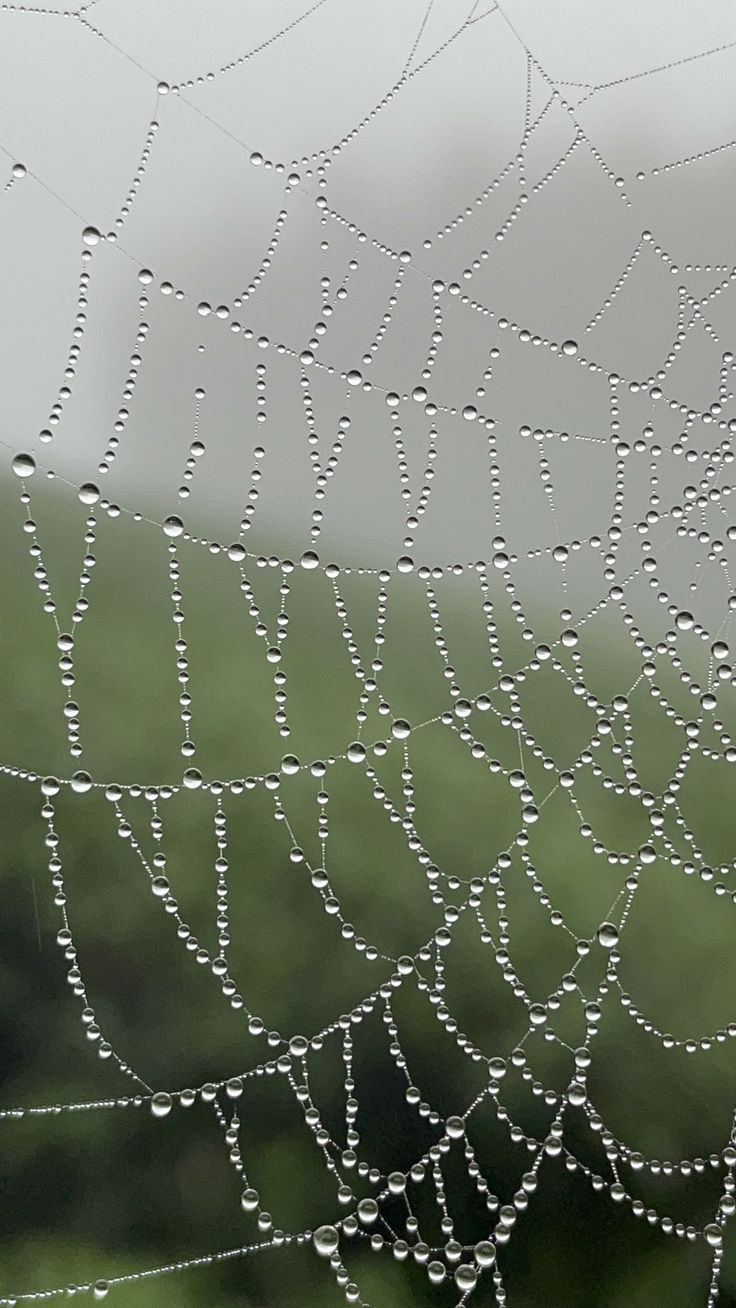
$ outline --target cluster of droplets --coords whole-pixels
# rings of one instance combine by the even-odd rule
[[[612,995],[648,1036],[695,1054],[736,1036],[736,1024],[685,1041],[657,1028],[622,988],[618,974],[622,938],[641,878],[659,856],[736,904],[728,879],[733,867],[708,867],[679,808],[678,794],[692,757],[736,761],[736,746],[717,713],[720,694],[736,684],[728,641],[670,596],[661,578],[656,531],[663,521],[675,525],[676,538],[698,543],[729,585],[726,543],[736,540],[736,525],[713,532],[706,514],[723,514],[736,420],[726,418],[734,354],[722,350],[718,398],[702,413],[665,396],[663,385],[694,322],[715,340],[706,305],[736,279],[736,270],[720,265],[684,265],[724,274],[718,286],[701,299],[679,286],[677,330],[670,352],[654,377],[623,379],[583,355],[575,339],[552,340],[498,314],[462,291],[493,253],[483,247],[452,282],[431,278],[433,330],[419,381],[405,392],[376,387],[369,377],[408,276],[425,276],[409,250],[395,250],[330,205],[324,192],[332,161],[475,19],[472,15],[425,60],[413,64],[423,23],[397,82],[356,127],[332,146],[288,165],[249,150],[250,165],[284,178],[284,201],[259,268],[231,305],[197,301],[164,277],[157,290],[264,350],[290,357],[298,369],[314,486],[309,546],[297,560],[252,555],[243,544],[256,514],[268,443],[257,443],[238,539],[228,546],[191,535],[183,506],[160,523],[168,552],[184,767],[179,786],[105,784],[79,768],[64,780],[9,766],[2,770],[40,787],[54,903],[63,918],[57,937],[89,1046],[137,1086],[118,1100],[1,1111],[2,1117],[146,1106],[157,1121],[200,1102],[212,1109],[241,1182],[241,1205],[263,1240],[140,1273],[67,1287],[63,1293],[104,1299],[113,1286],[275,1247],[310,1244],[329,1264],[347,1301],[367,1307],[342,1258],[355,1238],[424,1267],[431,1286],[453,1281],[462,1304],[488,1276],[497,1306],[507,1302],[499,1255],[539,1186],[544,1159],[555,1158],[652,1226],[691,1243],[703,1238],[713,1254],[709,1304],[717,1300],[725,1223],[736,1211],[736,1125],[725,1148],[706,1159],[648,1160],[612,1135],[592,1105],[587,1078],[607,996]],[[605,593],[583,616],[564,606],[557,642],[538,642],[515,585],[519,557],[500,530],[501,488],[495,421],[473,401],[487,401],[500,349],[493,345],[474,396],[456,407],[439,404],[431,390],[449,296],[523,345],[548,351],[564,366],[605,375],[609,386],[609,434],[615,458],[613,512],[604,534],[528,551],[528,560],[549,556],[564,575],[573,554],[585,549],[600,555]],[[69,920],[54,800],[65,785],[77,796],[102,787],[115,815],[118,837],[131,847],[185,950],[218,980],[224,1000],[243,1016],[249,1037],[267,1043],[267,1058],[219,1083],[155,1091],[113,1050],[89,1001]],[[209,781],[197,767],[179,550],[201,545],[237,568],[246,609],[274,674],[274,719],[282,739],[290,734],[284,663],[291,575],[297,567],[328,582],[350,663],[361,687],[354,736],[337,756],[305,763],[290,753],[267,775]],[[290,831],[290,862],[305,871],[330,920],[383,977],[361,1003],[317,1033],[282,1035],[249,1009],[229,972],[231,935],[227,817],[222,800],[262,787],[274,798],[274,818]],[[332,226],[389,261],[395,272],[383,315],[357,366],[341,372],[325,360],[325,339],[338,306],[348,300],[358,260],[350,257],[341,283],[322,275],[320,313],[302,350],[291,349],[231,317],[252,299],[273,265],[295,193],[315,204],[326,252]],[[443,922],[415,955],[389,959],[348,920],[325,869],[330,827],[329,772],[345,763],[365,772],[375,804],[403,831]],[[405,520],[402,554],[391,569],[341,568],[318,554],[324,501],[351,428],[350,416],[340,416],[329,455],[322,460],[311,374],[319,370],[347,392],[377,393],[387,405]],[[521,823],[514,839],[487,874],[467,880],[436,866],[418,833],[410,743],[417,733],[437,724],[457,739],[477,765],[506,780]],[[284,1233],[265,1209],[241,1154],[238,1107],[251,1077],[283,1077],[292,1090],[337,1187],[342,1216],[312,1231]],[[487,441],[489,498],[497,528],[486,560],[432,566],[414,559],[416,534],[431,498],[440,433],[434,419],[446,414],[477,425]],[[527,51],[524,129],[518,151],[473,201],[435,233],[435,242],[450,236],[515,174],[520,188],[495,236],[503,242],[536,194],[558,175],[575,152],[586,148],[626,206],[625,180],[609,168],[540,64]],[[660,797],[644,790],[635,765],[630,691],[604,703],[585,682],[578,632],[606,607],[617,609],[641,659],[641,678],[667,719],[685,735],[685,751]],[[381,1006],[392,1060],[405,1083],[406,1104],[438,1134],[435,1144],[406,1171],[383,1174],[360,1159],[360,1116],[353,1057],[357,1028]],[[553,904],[531,858],[529,833],[557,787],[567,796],[594,855],[623,870],[623,886],[590,938],[580,938]],[[510,1053],[487,1055],[461,1028],[452,1010],[442,955],[465,913],[476,916],[481,943],[491,949],[503,981],[527,1012],[528,1030]],[[389,591],[397,577],[411,575],[422,589],[450,703],[428,723],[409,723],[382,695]],[[183,919],[171,887],[163,844],[165,803],[180,791],[203,791],[214,799],[217,953],[204,948]],[[488,1070],[487,1086],[462,1112],[443,1119],[413,1080],[391,999],[409,984],[426,996],[438,1023],[465,1057]],[[565,934],[577,959],[544,1000],[531,998],[514,964],[504,878],[516,858],[553,927]],[[33,453],[16,453],[11,467],[19,479],[36,585],[55,626],[60,680],[67,697],[75,686],[74,635],[87,610],[98,514],[121,515],[91,480],[77,488],[87,510],[80,589],[68,632],[61,630],[32,516],[28,483],[38,469]],[[550,758],[525,722],[520,690],[542,668],[562,678],[595,718],[590,742],[564,770]],[[466,692],[453,661],[435,581],[471,575],[478,587],[488,649],[489,685],[477,695]],[[160,123],[150,120],[137,168],[112,229],[84,226],[76,316],[62,384],[38,440],[48,443],[62,419],[81,353],[93,257],[115,243],[141,187]],[[697,1229],[645,1205],[628,1191],[617,1170],[622,1163],[660,1176],[725,1172],[715,1220]],[[662,640],[647,641],[626,598],[630,577],[619,576],[626,479],[634,459],[648,462],[648,512],[634,527],[642,550],[638,569],[668,619]],[[651,837],[632,854],[608,848],[586,820],[575,787],[587,771],[607,790],[639,800],[649,820]],[[524,1045],[535,1031],[556,1042],[552,1019],[566,996],[579,997],[587,1031],[572,1055],[573,1077],[562,1094],[535,1079]],[[510,1203],[493,1193],[468,1136],[476,1108],[489,1101],[511,1141],[529,1156]],[[308,1086],[308,1058],[332,1038],[341,1039],[345,1090],[345,1149],[331,1138]],[[458,1239],[448,1207],[443,1161],[458,1151],[494,1225],[485,1238],[469,1246]],[[152,270],[138,273],[140,317],[115,422],[96,475],[103,479],[116,458],[143,360]],[[317,827],[322,865],[310,865],[286,814],[287,780],[306,770],[319,782]],[[523,770],[502,765],[473,730],[477,714],[490,714],[550,775],[552,790],[540,798]],[[683,430],[667,451],[656,440],[653,420],[634,439],[623,435],[620,399],[627,390],[681,415]],[[571,120],[571,137],[558,161],[530,188],[526,174],[528,146],[537,129],[557,107]],[[378,582],[373,658],[363,659],[340,583],[352,573]],[[512,1068],[555,1115],[544,1138],[536,1139],[513,1122],[503,1100],[504,1079]],[[614,1178],[599,1176],[565,1147],[563,1119],[570,1108],[581,1110],[604,1148]],[[178,81],[156,79],[156,98],[177,97],[239,66],[299,24],[325,2],[320,1],[268,39],[217,70]],[[429,424],[422,486],[413,495],[402,416],[406,403],[419,405]],[[595,330],[646,250],[675,275],[681,270],[646,229],[586,331]],[[520,438],[536,441],[540,481],[557,528],[555,486],[547,442],[580,439],[572,433],[520,426]],[[501,595],[531,650],[524,664],[512,671],[502,657],[497,624]],[[272,629],[262,615],[247,571],[251,565],[280,571],[280,609]],[[664,453],[703,474],[683,487],[681,503],[663,505],[658,469]],[[204,450],[203,387],[196,387],[192,438],[177,497],[185,503]],[[410,1203],[411,1186],[432,1187],[444,1244],[428,1245]],[[677,712],[656,680],[659,660],[668,662],[693,702],[692,718]],[[123,801],[145,799],[156,852],[149,862]],[[392,750],[401,752],[401,802],[394,803],[373,765]],[[575,972],[595,950],[603,961],[603,976],[594,994],[585,994]],[[82,754],[79,705],[68,696],[63,708],[72,759]],[[266,419],[268,363],[255,365],[256,432]],[[708,679],[698,681],[683,656],[696,640],[709,650]],[[372,703],[389,724],[385,740],[364,740]],[[400,1198],[407,1204],[404,1232],[393,1229],[383,1200]],[[536,118],[531,111],[532,75],[539,74],[550,92]],[[730,142],[652,170],[652,177],[732,147]],[[691,436],[698,423],[719,433],[710,451],[698,450]],[[622,765],[623,782],[597,761],[603,743]],[[665,828],[668,815],[693,853],[684,859]],[[488,924],[483,895],[490,888],[499,911],[496,929]],[[345,1176],[354,1172],[374,1193],[359,1199]],[[0,1300],[6,1306],[55,1294],[43,1291]],[[106,39],[87,19],[85,5],[73,18]],[[706,719],[714,729],[716,745],[702,743]],[[24,164],[13,165],[11,183],[26,175]],[[301,181],[320,188],[316,201]]]

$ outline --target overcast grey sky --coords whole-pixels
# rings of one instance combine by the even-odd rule
[[[703,297],[722,276],[685,271],[688,263],[730,264],[733,254],[734,154],[727,148],[669,170],[663,166],[729,142],[736,134],[736,12],[728,3],[599,4],[505,0],[501,8],[458,0],[412,0],[284,2],[98,0],[74,17],[7,10],[0,15],[0,117],[8,178],[15,160],[28,169],[0,200],[3,262],[3,439],[74,481],[95,481],[110,498],[160,517],[180,512],[188,528],[227,541],[236,537],[255,465],[262,470],[250,547],[308,546],[315,486],[300,375],[308,379],[319,467],[325,468],[343,417],[350,418],[321,507],[320,554],[393,563],[404,550],[407,517],[421,500],[427,465],[435,472],[411,552],[430,561],[488,557],[493,533],[488,464],[501,468],[501,532],[517,552],[587,538],[611,518],[615,456],[608,409],[611,371],[621,374],[621,425],[632,444],[651,421],[655,441],[670,445],[683,421],[667,399],[701,410],[717,400],[722,355],[734,342],[732,289],[712,298],[700,315],[686,297]],[[91,273],[78,359],[59,424],[48,423],[68,363],[81,269]],[[677,337],[679,286],[686,339],[667,367],[664,398],[628,386],[656,377]],[[635,520],[647,507],[649,455],[628,487],[625,514]],[[204,444],[186,502],[178,494],[195,429],[195,388],[202,388],[196,437]],[[98,469],[122,407],[128,410],[109,471]],[[279,239],[259,284],[240,306],[236,300],[253,282],[276,229]],[[256,367],[265,363],[265,422],[257,423]],[[432,285],[438,278],[491,311],[485,314]],[[81,238],[86,224],[118,237],[87,248]],[[609,310],[589,327],[635,253],[636,257]],[[230,329],[233,319],[270,343],[266,350]],[[316,363],[298,361],[319,322]],[[228,308],[227,320],[197,313],[199,302]],[[339,376],[353,368],[373,385],[369,392]],[[434,331],[440,332],[430,378],[422,378]],[[684,464],[661,475],[676,496]],[[141,309],[140,267],[155,273]],[[141,356],[134,388],[124,395],[132,356]],[[556,433],[541,441],[519,434],[524,425]],[[410,397],[421,384],[438,414]],[[401,394],[396,423],[384,392]],[[502,320],[543,338],[535,346]],[[555,347],[571,338],[579,350],[568,356]],[[285,169],[252,164],[253,151]],[[149,326],[144,344],[135,342],[140,318]],[[160,294],[163,279],[185,295]],[[710,435],[696,422],[692,444]],[[287,187],[293,161],[301,182]],[[471,404],[481,419],[459,416]]]

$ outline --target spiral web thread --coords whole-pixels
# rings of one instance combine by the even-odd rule
[[[174,296],[182,313],[222,320],[215,330],[238,335],[250,359],[287,358],[302,389],[316,484],[312,539],[295,562],[247,549],[261,475],[256,465],[238,540],[230,546],[188,533],[183,510],[160,521],[107,500],[100,485],[115,460],[126,418],[121,414],[97,473],[79,486],[50,469],[44,457],[11,447],[41,602],[57,631],[61,682],[69,693],[74,684],[74,639],[62,627],[33,514],[33,488],[44,471],[65,495],[76,493],[89,512],[73,632],[85,622],[99,516],[132,518],[143,532],[159,532],[170,566],[185,759],[194,757],[181,552],[204,548],[235,571],[274,677],[278,728],[288,738],[288,606],[292,575],[301,569],[327,581],[360,688],[356,730],[342,753],[321,761],[285,755],[270,774],[215,781],[188,766],[179,785],[117,784],[80,770],[58,779],[6,764],[3,771],[40,792],[61,952],[90,1044],[131,1083],[128,1094],[108,1100],[2,1109],[3,1120],[126,1109],[165,1118],[199,1100],[212,1108],[243,1189],[243,1207],[258,1236],[242,1245],[107,1279],[25,1292],[3,1292],[2,1305],[87,1293],[102,1299],[119,1285],[232,1260],[272,1247],[312,1246],[327,1261],[346,1300],[368,1307],[350,1271],[352,1244],[425,1266],[430,1284],[454,1284],[457,1302],[509,1302],[502,1256],[553,1159],[666,1236],[708,1244],[712,1255],[708,1305],[717,1300],[726,1223],[736,1207],[736,1117],[728,1141],[708,1158],[661,1163],[646,1158],[612,1134],[589,1098],[586,1083],[604,1007],[618,1002],[648,1038],[698,1054],[736,1035],[736,1025],[687,1040],[661,1032],[623,989],[618,972],[632,905],[650,864],[664,859],[674,876],[699,877],[730,912],[732,863],[710,867],[682,813],[678,794],[693,758],[734,764],[736,748],[723,720],[734,679],[727,646],[733,588],[727,560],[736,532],[729,515],[734,354],[723,346],[708,314],[715,297],[736,279],[736,269],[722,265],[678,265],[651,230],[644,230],[620,276],[578,340],[551,341],[472,297],[472,278],[494,249],[483,249],[454,279],[432,277],[432,250],[485,204],[505,179],[516,177],[520,194],[493,235],[506,240],[527,204],[526,151],[549,115],[568,114],[573,137],[551,169],[531,188],[533,198],[579,152],[587,152],[606,177],[612,205],[632,206],[628,188],[728,149],[733,141],[625,180],[613,173],[576,118],[577,107],[615,83],[556,85],[526,45],[526,112],[518,151],[468,208],[425,241],[423,254],[392,250],[330,206],[329,169],[334,159],[455,41],[467,40],[476,24],[508,23],[502,7],[476,4],[445,42],[418,62],[415,56],[432,8],[430,3],[397,81],[363,121],[334,147],[284,166],[249,150],[252,167],[285,174],[285,200],[260,270],[233,304],[214,307],[146,268],[139,269],[141,318],[124,399],[133,400],[151,296]],[[244,1017],[245,1065],[220,1083],[153,1090],[107,1040],[87,991],[67,904],[54,801],[64,787],[79,795],[101,789],[115,813],[118,831],[149,878],[155,907],[173,919],[183,949],[217,978],[224,1002]],[[312,1035],[268,1033],[267,1016],[252,1012],[229,971],[228,946],[238,923],[229,919],[227,806],[258,787],[272,793],[275,819],[289,831],[292,861],[308,873],[315,893],[343,939],[375,967],[376,983],[362,1004]],[[316,205],[325,242],[338,227],[395,265],[392,297],[362,367],[339,369],[323,357],[320,328],[302,350],[262,335],[248,304],[278,258],[279,239],[292,205]],[[520,427],[518,439],[537,442],[541,483],[555,525],[555,543],[519,556],[501,530],[503,487],[496,460],[499,424],[475,404],[480,397],[491,412],[497,343],[513,335],[524,348],[547,352],[574,386],[577,368],[606,380],[611,391],[607,439]],[[400,827],[442,920],[432,936],[413,956],[388,957],[347,920],[326,871],[329,831],[325,809],[332,771],[364,772],[379,813]],[[328,461],[319,462],[310,376],[317,374],[347,399],[359,391],[374,402],[377,423],[391,421],[407,518],[404,554],[385,569],[330,564],[319,555],[322,509],[341,458],[349,423],[342,420]],[[469,879],[436,865],[414,822],[412,745],[429,725],[454,735],[479,768],[508,780],[508,803],[519,807],[518,834],[484,874]],[[239,1148],[239,1114],[246,1112],[249,1081],[268,1075],[289,1083],[336,1187],[336,1209],[317,1230],[282,1231],[264,1209]],[[497,525],[487,558],[438,566],[415,557],[414,537],[431,502],[443,416],[483,433],[489,464],[489,503]],[[595,332],[640,261],[650,257],[677,274],[711,274],[709,289],[697,295],[681,291],[673,346],[656,375],[637,378],[610,372],[595,355]],[[383,1173],[362,1159],[353,1053],[363,1020],[381,1014],[409,1105],[435,1132],[435,1144],[406,1171]],[[582,941],[552,904],[529,853],[530,833],[549,798],[562,791],[594,855],[622,872],[621,886],[592,937]],[[411,724],[381,694],[388,597],[401,576],[412,576],[427,604],[450,698],[431,721]],[[443,958],[459,919],[472,918],[504,981],[528,1016],[528,1032],[507,1050],[483,1051],[460,1029],[445,982]],[[193,937],[172,894],[164,851],[166,802],[184,792],[210,792],[216,842],[218,952],[211,954]],[[414,1085],[393,1006],[397,993],[412,985],[430,999],[435,1018],[465,1057],[487,1073],[482,1091],[444,1118]],[[612,513],[598,536],[567,542],[560,533],[549,444],[572,439],[610,444],[615,464]],[[532,998],[515,969],[506,913],[505,878],[517,858],[553,925],[570,941],[570,966],[547,997]],[[514,583],[519,560],[552,559],[563,576],[574,553],[596,560],[604,581],[600,599],[585,611],[561,610],[564,629],[555,642],[537,640]],[[523,719],[520,688],[543,669],[564,680],[591,713],[593,727],[587,746],[564,767],[549,758]],[[380,388],[369,375],[405,282],[430,281],[435,331],[420,381]],[[84,224],[78,318],[60,392],[40,441],[55,435],[83,347],[83,313],[99,254],[109,242],[125,254],[124,225],[146,176],[163,100],[184,97],[193,84],[157,82],[157,106],[130,191],[109,234]],[[488,642],[488,682],[480,691],[458,684],[435,586],[447,577],[472,578],[479,589]],[[447,308],[452,298],[487,331],[491,358],[477,393],[444,406],[433,393],[432,378]],[[585,683],[579,632],[605,611],[617,612],[640,661],[638,676],[605,703]],[[634,1172],[686,1176],[711,1169],[722,1176],[721,1198],[707,1226],[696,1226],[645,1205],[626,1184]],[[632,695],[643,692],[683,737],[679,762],[660,795],[645,790],[635,766]],[[586,773],[606,789],[640,803],[652,836],[634,850],[611,849],[591,827],[576,792]],[[562,1093],[536,1080],[525,1050],[535,1030],[555,1044],[555,1014],[570,997],[581,1006],[586,1035],[572,1055],[572,1079]],[[719,395],[705,410],[689,407],[668,388],[668,374],[695,325],[717,345],[721,357]],[[490,1104],[520,1155],[519,1189],[505,1200],[493,1196],[473,1147],[473,1116],[483,1103]],[[341,1043],[347,1093],[344,1146],[327,1131],[309,1091],[309,1060],[330,1041]],[[684,540],[699,551],[689,590],[696,593],[704,573],[715,574],[715,627],[675,601],[660,577],[659,550]],[[445,1190],[443,1163],[448,1153],[464,1157],[467,1174],[490,1215],[487,1238],[470,1244],[455,1230]],[[309,771],[319,783],[321,866],[309,861],[289,817],[289,778]],[[373,658],[362,655],[340,587],[351,575],[378,587]],[[515,1123],[503,1103],[509,1075],[516,1075],[553,1111],[547,1134],[538,1140]],[[419,494],[412,488],[400,430],[408,411],[428,418],[428,462]],[[566,1144],[565,1124],[573,1109],[604,1146],[608,1170],[600,1176]],[[280,575],[281,611],[273,633],[261,616],[251,581],[254,568],[270,568]],[[667,616],[660,640],[647,641],[628,597],[642,578]],[[518,770],[495,760],[474,729],[481,713],[521,745]],[[433,1189],[446,1242],[426,1244],[412,1210],[412,1190]],[[503,604],[530,646],[529,658],[511,666],[501,653],[495,616]],[[130,798],[147,803],[157,852],[150,860],[125,806]],[[628,395],[644,401],[647,418],[635,440],[622,435],[621,406]],[[382,784],[376,764],[399,751],[403,796],[396,804]],[[622,513],[628,477],[648,486],[646,512],[631,522]],[[197,393],[197,419],[180,495],[185,500],[205,443]],[[681,714],[657,682],[668,662],[691,710]],[[308,39],[309,19],[322,0],[266,41]],[[547,793],[535,795],[524,772],[524,750],[550,775]],[[583,989],[575,974],[595,950],[602,961],[598,987]],[[370,707],[391,719],[387,740],[365,739]],[[87,6],[61,16],[109,41]],[[6,189],[43,182],[28,165],[14,163]],[[76,707],[70,700],[66,711],[71,758],[81,755]],[[405,1203],[407,1224],[402,1233],[385,1213],[387,1195]],[[619,565],[622,543],[634,534],[640,558],[629,571]],[[660,469],[679,477],[679,493],[660,494]],[[495,926],[486,921],[483,894],[490,889],[499,913]],[[334,287],[325,279],[320,314],[329,322]],[[595,761],[604,747],[619,764],[618,778]],[[673,62],[668,68],[720,54],[726,45]],[[214,73],[217,77],[260,53],[260,45]],[[532,78],[546,92],[541,109],[532,110]],[[6,4],[2,9],[56,17],[55,11]],[[357,1202],[349,1181],[355,1174],[368,1190]],[[260,405],[268,363],[256,363]],[[678,434],[659,437],[674,413]],[[350,266],[338,299],[350,298]]]

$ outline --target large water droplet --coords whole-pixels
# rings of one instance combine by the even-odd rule
[[[12,462],[12,470],[18,477],[25,478],[32,476],[36,469],[35,459],[28,453],[19,453],[14,458]]]
[[[606,949],[614,949],[619,942],[619,933],[615,925],[609,922],[602,922],[597,931],[597,937],[601,946]]]
[[[710,1223],[704,1227],[704,1236],[707,1242],[710,1246],[715,1248],[721,1246],[723,1239],[723,1231],[721,1226],[716,1223]]]
[[[329,1257],[337,1250],[339,1241],[339,1235],[337,1230],[334,1226],[328,1225],[322,1225],[314,1232],[313,1241],[315,1250],[321,1257]]]
[[[363,1198],[358,1204],[357,1210],[358,1216],[361,1222],[366,1225],[371,1225],[377,1220],[379,1213],[379,1209],[377,1201],[372,1198]]]
[[[477,1271],[475,1267],[470,1264],[461,1264],[456,1268],[455,1275],[455,1282],[457,1287],[460,1291],[465,1292],[474,1288],[477,1282]]]
[[[157,1092],[152,1096],[151,1103],[151,1112],[154,1117],[161,1118],[168,1116],[172,1109],[172,1100],[171,1095],[166,1092]]]
[[[474,1253],[476,1261],[480,1267],[487,1267],[492,1266],[496,1259],[496,1249],[492,1242],[488,1241],[481,1241],[475,1246]]]

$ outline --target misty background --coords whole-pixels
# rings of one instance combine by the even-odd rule
[[[70,918],[96,1027],[155,1090],[200,1086],[272,1057],[170,930],[124,827],[151,846],[152,801],[134,785],[173,788],[160,807],[171,882],[193,934],[216,953],[213,794],[181,790],[182,770],[193,763],[208,781],[274,774],[284,754],[329,761],[330,880],[344,913],[383,953],[371,963],[327,916],[264,786],[229,793],[231,966],[248,1001],[280,1039],[323,1029],[435,936],[443,916],[389,807],[414,799],[413,822],[440,869],[444,903],[461,900],[514,840],[521,820],[509,774],[521,768],[540,811],[527,848],[550,904],[515,850],[502,903],[487,884],[482,907],[496,932],[508,912],[514,962],[532,1000],[545,1001],[614,903],[638,845],[659,841],[621,939],[621,983],[652,1027],[682,1042],[671,1051],[625,1011],[611,985],[582,1108],[570,1109],[569,1149],[610,1185],[610,1165],[587,1110],[648,1159],[697,1159],[703,1167],[625,1174],[630,1195],[701,1230],[719,1208],[733,1105],[732,786],[725,750],[736,725],[729,672],[712,707],[700,702],[714,684],[713,641],[728,642],[734,593],[727,451],[733,403],[733,276],[736,13],[728,3],[566,4],[322,0],[322,4],[96,0],[65,12],[8,5],[0,13],[2,375],[0,717],[3,912],[0,927],[0,1107],[64,1104],[131,1094],[131,1079],[86,1036],[58,935],[60,890],[49,878],[37,778],[53,774]],[[264,1238],[240,1193],[212,1107],[202,1101],[159,1122],[137,1107],[1,1120],[2,1296],[81,1285]],[[499,1259],[511,1308],[686,1308],[706,1300],[713,1250],[672,1238],[546,1158],[542,1184]],[[243,1099],[242,1143],[250,1177],[277,1226],[299,1231],[345,1215],[285,1080],[253,1074]],[[307,1245],[110,1288],[120,1303],[335,1308],[345,1291]],[[355,1032],[360,1131],[372,1164],[407,1169],[435,1137],[411,1112],[376,1011]],[[464,914],[446,953],[447,1004],[484,1057],[514,1048],[529,1020]],[[394,1002],[415,1080],[444,1117],[478,1094],[478,1068],[439,1026],[412,976]],[[486,1105],[473,1140],[497,1204],[477,1203],[458,1149],[445,1178],[461,1241],[485,1238],[528,1161]],[[389,571],[380,687],[360,728],[367,742],[389,737],[393,717],[409,721],[413,796],[402,793],[403,745],[371,758],[372,782],[343,755],[358,730],[356,668],[374,657],[383,568]],[[372,1308],[457,1303],[453,1281],[430,1288],[424,1267],[366,1253],[341,1249]],[[564,1096],[584,1026],[573,1000],[553,1022],[563,1044],[532,1036],[528,1055],[538,1084]],[[345,1129],[344,1069],[335,1039],[308,1056],[313,1095],[336,1140]],[[319,865],[317,777],[281,776],[279,798],[313,868]],[[184,753],[167,548],[178,546],[195,753]],[[530,1137],[544,1139],[553,1112],[520,1076],[508,1074],[503,1100]],[[439,715],[485,692],[492,711],[471,716],[472,734],[503,771],[491,777]],[[60,683],[58,631],[37,588],[48,577],[61,633],[70,630],[84,568],[89,609],[75,626],[73,684]],[[285,601],[288,712],[279,718],[265,645],[272,645]],[[284,600],[281,569],[254,564],[312,550],[342,572],[295,568]],[[499,676],[525,667],[543,640],[555,653],[517,684],[521,731]],[[675,803],[663,802],[695,718],[700,731]],[[736,1304],[736,1263],[727,1237],[719,1303]],[[607,965],[596,944],[578,974],[593,995]],[[591,759],[576,769],[575,810],[556,780],[590,748]],[[631,629],[656,653],[653,695]],[[433,1193],[415,1197],[426,1231],[439,1226]],[[22,482],[10,470],[17,453],[32,454],[37,471]],[[475,563],[504,555],[482,594]],[[250,556],[241,568],[222,552],[240,536]],[[102,791],[112,780],[127,787],[119,814]],[[438,567],[431,613],[420,565]],[[89,794],[67,784],[77,767],[95,778]],[[178,515],[187,535],[167,538],[160,524]],[[501,654],[489,653],[488,596]],[[648,803],[625,789],[634,766]],[[721,1032],[691,1055],[685,1039]],[[713,877],[684,875],[689,856]],[[575,657],[560,637],[577,629]]]

